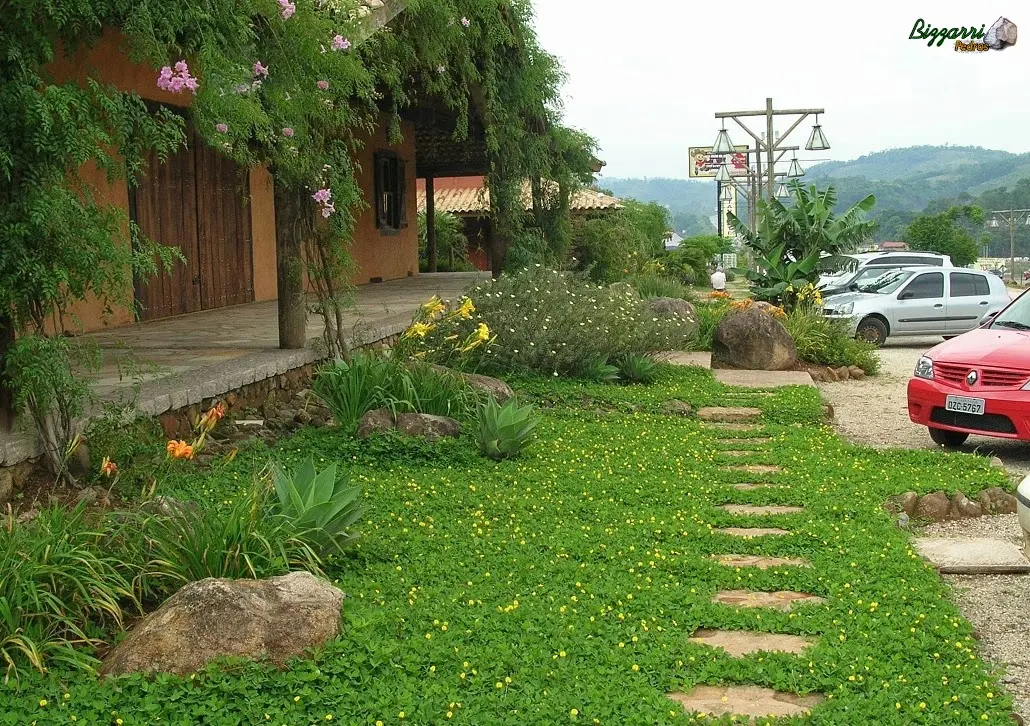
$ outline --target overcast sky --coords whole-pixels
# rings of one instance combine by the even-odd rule
[[[1030,150],[1030,5],[1023,0],[981,1],[938,0],[919,2],[876,0],[860,3],[800,0],[785,2],[666,0],[535,0],[538,34],[544,47],[561,58],[570,79],[565,89],[567,123],[590,133],[600,141],[606,176],[687,177],[687,146],[711,146],[719,128],[714,112],[761,109],[770,95],[776,108],[825,107],[822,123],[832,149],[826,153],[801,152],[811,158],[852,159],[873,151],[920,144],[974,145],[1020,153]],[[908,39],[917,18],[935,27],[992,25],[1002,15],[1018,25],[1021,37],[1016,45],[1000,52],[958,53],[953,42],[928,48],[926,42]],[[810,127],[808,121],[790,136],[789,145],[804,146]],[[730,122],[727,127],[734,144],[746,143],[745,133]],[[776,127],[784,131],[790,120]]]

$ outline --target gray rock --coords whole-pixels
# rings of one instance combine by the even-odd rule
[[[376,433],[386,432],[395,428],[395,422],[392,413],[387,409],[375,409],[364,414],[359,422],[357,433],[358,439],[366,439]]]
[[[396,421],[396,429],[409,436],[424,437],[432,441],[444,437],[457,437],[460,433],[460,422],[450,418],[425,414],[407,413],[398,415]]]
[[[287,575],[263,580],[230,580],[210,578],[185,585],[156,611],[145,618],[106,657],[100,672],[106,676],[139,672],[188,674],[195,672],[216,658],[233,657],[267,661],[280,665],[338,636],[344,592],[306,572],[294,572]]]
[[[68,460],[67,465],[69,473],[77,480],[82,481],[89,475],[91,468],[91,459],[88,444],[82,443]]]
[[[699,330],[699,319],[695,307],[687,301],[679,298],[653,298],[646,301],[647,308],[657,317],[672,320],[683,321],[687,328],[689,337],[696,338]]]
[[[929,520],[935,522],[943,521],[948,515],[951,505],[951,503],[944,492],[936,492],[932,494],[925,495],[919,499],[915,513],[916,518]]]
[[[712,349],[712,368],[746,369],[753,370],[787,370],[797,364],[797,351],[795,343],[784,326],[771,315],[753,307],[732,313],[724,317],[715,330]]]
[[[294,417],[294,421],[298,424],[303,425],[307,425],[311,423],[313,418],[312,414],[307,411],[302,409],[297,412]]]
[[[918,503],[918,495],[914,492],[907,492],[904,494],[889,498],[884,507],[889,512],[894,514],[905,513],[910,517],[915,515],[916,510]]]
[[[854,380],[863,380],[866,376],[865,370],[858,366],[852,366],[848,369],[850,374],[850,378]]]
[[[11,467],[0,467],[0,504],[8,502],[12,497],[14,493],[14,473]]]
[[[999,487],[991,487],[980,492],[978,496],[978,500],[985,514],[1012,514],[1017,513],[1017,500],[1015,496],[1006,492]]]
[[[432,363],[429,367],[438,372],[460,378],[472,388],[488,396],[492,397],[499,403],[503,403],[513,397],[514,393],[508,384],[501,380],[487,376],[462,372]]]
[[[983,510],[979,504],[970,500],[960,491],[953,496],[947,519],[957,519],[978,517],[982,516]]]

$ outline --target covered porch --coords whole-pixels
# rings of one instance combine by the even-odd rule
[[[323,358],[321,317],[310,314],[307,323],[307,344],[303,349],[283,350],[279,347],[277,302],[269,301],[234,306],[126,326],[85,336],[100,345],[103,358],[102,368],[91,386],[101,402],[131,407],[140,414],[154,416],[189,406],[253,383],[311,364]],[[434,295],[453,301],[474,284],[490,279],[487,273],[443,273],[421,275],[357,288],[346,321],[352,347],[369,345],[397,335],[407,327],[418,307]],[[32,426],[21,420],[11,433],[0,432],[0,465],[11,465],[38,455],[39,451]]]

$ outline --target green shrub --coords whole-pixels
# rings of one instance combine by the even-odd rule
[[[469,293],[474,309],[467,319],[460,316],[446,315],[433,324],[419,323],[419,337],[409,336],[405,353],[440,362],[453,361],[454,341],[462,341],[474,336],[479,328],[490,343],[470,350],[458,364],[498,375],[519,374],[564,375],[574,377],[589,377],[594,360],[614,360],[629,354],[643,355],[672,350],[683,350],[691,341],[691,330],[685,321],[657,319],[634,292],[597,286],[579,276],[538,267],[534,267],[478,286]]]
[[[671,277],[655,274],[641,273],[628,279],[630,283],[642,299],[659,298],[675,298],[687,300],[692,299],[692,291],[684,284],[678,280]]]
[[[607,383],[619,380],[619,367],[609,363],[607,357],[598,357],[589,360],[585,363],[582,376],[584,379],[600,383]]]
[[[619,359],[618,364],[619,378],[626,383],[650,383],[654,381],[659,371],[658,363],[652,357],[631,354]]]
[[[799,307],[788,314],[784,324],[794,340],[797,347],[799,359],[805,362],[833,367],[849,366],[858,366],[868,374],[873,375],[878,372],[879,360],[875,353],[875,347],[868,343],[855,339],[851,333],[847,322],[826,318],[819,311],[805,307]]]
[[[255,484],[249,493],[234,499],[224,512],[213,506],[182,506],[177,512],[154,515],[141,515],[139,526],[148,547],[148,561],[144,586],[146,592],[157,595],[169,594],[184,584],[206,578],[257,579],[284,574],[294,569],[302,569],[322,575],[321,558],[307,542],[299,528],[287,517],[274,511],[269,504],[269,486]]]
[[[477,431],[477,443],[482,453],[491,459],[500,460],[517,456],[532,442],[531,436],[533,431],[539,423],[540,418],[534,414],[534,409],[531,404],[520,408],[515,399],[509,399],[504,405],[499,405],[492,397],[480,408]]]
[[[421,362],[405,362],[399,357],[389,357],[355,352],[350,362],[338,360],[323,367],[317,372],[313,386],[314,393],[333,411],[334,419],[340,427],[349,432],[355,430],[361,417],[369,411],[378,408],[389,408],[395,412],[408,412],[465,418],[469,417],[479,399],[478,394],[460,377]]]
[[[354,536],[347,530],[359,519],[364,511],[360,505],[361,491],[359,487],[349,487],[337,476],[337,466],[335,462],[320,472],[316,472],[313,454],[294,472],[288,473],[276,466],[273,471],[274,486],[278,497],[278,511],[290,519],[299,531],[298,536],[322,552],[340,548]]]
[[[731,308],[728,301],[712,301],[710,302],[699,302],[696,307],[699,324],[698,337],[695,346],[696,350],[711,351],[715,329]]]
[[[17,676],[19,664],[26,664],[42,672],[53,662],[92,670],[97,661],[88,652],[75,646],[96,644],[108,628],[121,625],[124,603],[138,606],[132,585],[134,569],[109,552],[107,541],[113,530],[106,524],[92,527],[83,520],[84,510],[81,506],[70,512],[57,508],[43,510],[30,524],[18,525],[10,515],[0,530],[0,659],[5,663],[8,677]]]
[[[736,281],[737,275],[731,270],[724,270],[725,275],[727,283],[731,283]]]

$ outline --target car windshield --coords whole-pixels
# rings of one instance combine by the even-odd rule
[[[859,284],[859,291],[867,293],[890,294],[897,290],[903,283],[911,277],[914,273],[901,270],[893,270],[884,273],[867,284]]]
[[[999,328],[1006,328],[1020,330],[1030,330],[1030,298],[1025,294],[1021,296],[995,318],[990,325],[990,327]]]

